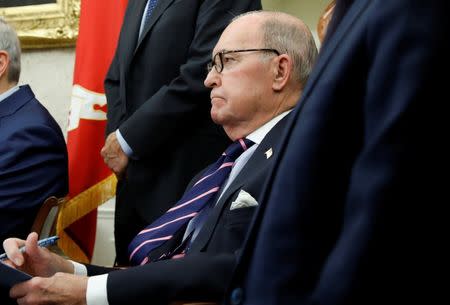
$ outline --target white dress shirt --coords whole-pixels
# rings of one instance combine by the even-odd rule
[[[283,118],[292,110],[289,110],[277,116],[247,136],[246,138],[254,142],[255,144],[239,156],[236,160],[233,166],[227,181],[226,182],[216,203],[234,180],[248,161],[258,146],[270,130]],[[87,305],[109,305],[107,298],[107,282],[108,274],[101,274],[103,275],[92,276],[88,278],[87,290],[86,295]],[[86,276],[88,271],[84,265],[71,261],[74,266],[74,274]],[[189,225],[186,230],[188,232]]]
[[[119,129],[117,129],[115,133],[118,141],[123,151],[128,157],[132,157],[133,155],[133,151],[126,141],[123,137]]]

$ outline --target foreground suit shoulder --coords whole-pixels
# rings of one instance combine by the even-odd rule
[[[438,215],[442,213],[442,198],[449,198],[436,172],[449,156],[441,157],[432,147],[439,147],[440,140],[446,137],[439,116],[442,108],[440,96],[446,96],[446,82],[439,72],[449,70],[449,43],[442,37],[450,37],[449,5],[448,1],[426,1],[412,0],[384,1],[355,0],[331,38],[322,47],[321,54],[302,96],[302,101],[293,112],[288,134],[283,141],[283,155],[276,163],[268,185],[268,192],[260,204],[267,210],[258,217],[227,295],[227,304],[266,305],[283,304],[380,304],[385,302],[406,303],[423,296],[426,303],[439,293],[437,286],[428,290],[434,272],[443,266],[444,261],[433,259],[445,237],[429,242],[441,231],[423,220],[439,220]]]

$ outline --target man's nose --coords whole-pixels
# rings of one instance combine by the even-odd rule
[[[216,68],[212,68],[208,73],[204,81],[204,85],[209,88],[211,88],[216,87],[220,85],[220,73],[219,73],[214,69]]]

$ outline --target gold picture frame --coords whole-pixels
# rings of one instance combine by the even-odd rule
[[[52,3],[21,6],[15,6],[0,8],[0,15],[16,29],[23,49],[65,47],[74,45],[78,36],[80,9],[80,0],[56,0]]]

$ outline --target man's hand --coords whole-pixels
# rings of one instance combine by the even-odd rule
[[[29,305],[59,304],[60,305],[86,305],[86,296],[88,277],[61,273],[57,273],[53,276],[48,278],[35,277],[25,282],[13,286],[10,291],[10,297],[17,300],[18,304]]]
[[[125,171],[128,164],[129,159],[122,149],[117,139],[115,131],[108,135],[104,146],[101,150],[101,155],[103,158],[105,163],[116,175],[118,179],[124,178]]]
[[[26,241],[15,238],[9,238],[4,241],[3,246],[9,260],[7,263],[11,266],[35,276],[42,276],[46,277],[54,275],[57,272],[62,272],[73,273],[73,264],[45,248],[39,247],[37,243],[38,235],[34,232],[29,234]],[[25,246],[25,252],[23,253],[19,250],[21,246]]]

